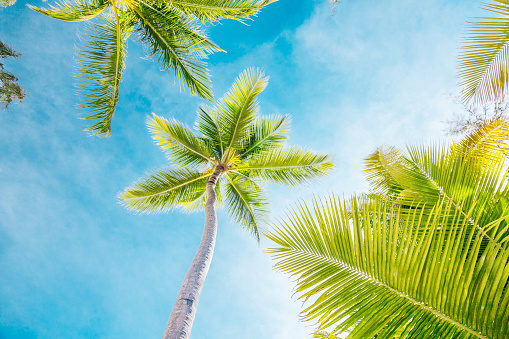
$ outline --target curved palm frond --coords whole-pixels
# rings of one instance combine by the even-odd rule
[[[195,127],[198,131],[202,133],[204,138],[212,145],[216,159],[221,159],[224,152],[225,146],[223,141],[224,137],[224,133],[221,127],[217,122],[217,114],[212,108],[201,106],[198,111],[198,119],[196,120]]]
[[[404,159],[402,151],[394,147],[381,147],[365,159],[364,172],[366,174],[366,178],[371,185],[374,191],[382,194],[386,196],[394,196],[401,192],[403,188],[394,177],[394,167],[399,168],[403,166]]]
[[[332,335],[350,330],[349,338],[394,338],[396,334],[401,338],[507,338],[509,334],[507,323],[509,316],[509,252],[502,249],[499,244],[509,241],[509,235],[486,242],[482,234],[500,226],[503,218],[496,219],[478,229],[465,226],[469,218],[462,218],[457,208],[452,219],[444,216],[454,210],[449,200],[441,199],[427,216],[417,209],[403,216],[393,203],[376,197],[355,199],[352,208],[348,209],[343,201],[333,196],[320,204],[315,201],[312,211],[304,203],[294,210],[289,220],[266,235],[279,246],[269,250],[277,262],[275,267],[296,277],[299,295],[305,300],[312,299],[311,304],[304,311],[306,320],[317,320],[320,329],[333,327]],[[419,226],[425,223],[425,231]]]
[[[274,183],[292,186],[305,183],[312,179],[324,176],[330,172],[334,167],[329,156],[325,154],[320,154],[297,147],[289,147],[281,149],[269,150],[265,152],[254,155],[232,169],[244,173],[248,173],[252,177],[258,177]]]
[[[121,20],[117,21],[107,16],[99,16],[99,23],[90,23],[85,33],[80,36],[82,45],[77,53],[78,57],[77,77],[81,82],[78,86],[79,91],[84,100],[78,107],[88,110],[86,119],[101,119],[85,130],[101,137],[111,136],[111,120],[114,115],[119,95],[119,88],[125,64],[127,40],[132,29],[127,20]]]
[[[265,77],[262,70],[251,68],[241,73],[227,93],[220,99],[217,108],[216,122],[222,127],[224,133],[224,137],[223,141],[226,146],[222,161],[227,162],[235,153],[235,149],[240,147],[240,142],[244,140],[249,132],[249,126],[255,119],[259,109],[256,98],[266,87],[268,82],[268,77]]]
[[[167,168],[156,171],[145,178],[141,179],[130,187],[125,189],[119,196],[123,205],[131,210],[143,213],[154,212],[166,212],[193,202],[203,196],[210,173],[205,174],[184,168],[174,169]]]
[[[463,52],[459,55],[459,76],[461,80],[460,84],[463,88],[463,92],[462,97],[464,101],[468,101],[472,99],[475,103],[480,103],[494,101],[501,101],[507,93],[509,81],[509,0],[492,0],[492,2],[485,5],[485,9],[502,16],[495,18],[484,18],[484,20],[470,25],[464,40]]]
[[[290,116],[285,116],[274,115],[257,119],[252,123],[248,139],[240,143],[243,145],[243,149],[239,151],[240,157],[243,158],[251,156],[254,154],[260,153],[265,151],[274,150],[282,147],[288,138],[288,133],[290,122]]]
[[[242,21],[242,19],[248,19],[252,16],[256,16],[262,7],[266,6],[278,0],[171,0],[169,2],[172,6],[189,15],[193,15],[203,22],[215,22],[225,18],[226,19],[232,19]]]
[[[140,2],[138,6],[131,7],[139,20],[139,25],[136,30],[140,39],[149,49],[149,56],[154,57],[160,61],[165,70],[173,70],[176,78],[181,87],[185,84],[192,94],[197,94],[208,101],[213,99],[209,73],[203,60],[210,53],[222,50],[206,37],[204,32],[197,24],[196,20],[189,16],[182,14],[167,6],[153,4],[149,5]]]
[[[83,0],[78,0],[74,3],[63,1],[55,6],[50,5],[50,9],[37,8],[36,6],[26,5],[31,9],[37,12],[56,19],[72,22],[83,21],[94,18],[100,14],[111,5],[111,2],[106,0],[91,0],[87,1]]]
[[[268,198],[264,190],[255,182],[241,175],[230,173],[225,175],[227,179],[225,186],[225,198],[229,214],[235,222],[241,224],[243,228],[247,230],[256,238],[259,243],[260,239],[260,223],[266,222],[268,217]]]
[[[194,167],[200,165],[208,165],[213,164],[212,159],[212,151],[204,141],[196,136],[190,129],[181,123],[175,120],[167,120],[154,114],[152,118],[148,120],[147,125],[156,144],[160,146],[167,155],[169,160],[181,167],[187,166]]]

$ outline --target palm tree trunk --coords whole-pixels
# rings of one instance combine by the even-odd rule
[[[218,165],[215,169],[208,182],[206,187],[207,201],[205,207],[205,225],[203,234],[198,251],[194,258],[189,270],[182,285],[164,333],[163,339],[188,339],[190,334],[197,308],[198,300],[212,259],[217,230],[217,219],[215,209],[216,194],[214,189],[217,181],[224,170],[223,166]]]

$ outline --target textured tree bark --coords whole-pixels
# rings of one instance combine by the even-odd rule
[[[196,312],[199,296],[203,286],[212,258],[214,249],[217,230],[217,219],[215,209],[216,195],[214,189],[218,179],[224,170],[222,166],[218,165],[209,179],[206,187],[207,201],[205,207],[205,225],[203,234],[200,245],[189,270],[182,285],[164,333],[163,339],[189,339],[192,326]]]

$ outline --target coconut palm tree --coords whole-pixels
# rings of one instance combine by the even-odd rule
[[[373,192],[345,200],[335,196],[313,203],[312,208],[303,203],[295,209],[290,218],[267,236],[278,245],[270,250],[277,262],[276,267],[296,276],[301,297],[313,301],[304,311],[305,319],[317,321],[320,329],[330,329],[332,334],[349,333],[348,338],[509,338],[509,192],[507,159],[509,134],[509,122],[499,120],[487,125],[450,146],[436,144],[429,147],[409,147],[406,153],[393,147],[381,147],[367,159],[365,170]]]
[[[464,42],[463,50],[459,57],[459,68],[460,86],[462,86],[462,99],[466,102],[472,100],[475,104],[496,101],[502,101],[507,93],[509,81],[509,0],[492,0],[484,5],[484,8],[489,11],[498,15],[497,17],[485,18],[481,21],[470,24]]]
[[[14,99],[21,101],[26,95],[25,91],[21,88],[17,82],[19,80],[13,74],[8,71],[4,69],[2,62],[0,62],[0,102],[5,103],[6,110],[8,106]],[[20,54],[15,52],[12,48],[0,41],[0,60],[12,57],[16,58],[20,56]]]
[[[201,24],[212,23],[224,19],[235,19],[240,21],[256,15],[260,9],[277,0],[77,0],[73,3],[67,0],[47,9],[30,6],[33,10],[56,19],[67,21],[82,21],[98,18],[87,26],[84,34],[80,35],[81,46],[77,53],[77,77],[80,81],[78,88],[83,101],[79,106],[88,112],[86,119],[99,119],[86,130],[101,137],[111,135],[111,122],[118,100],[120,83],[125,64],[127,41],[134,31],[137,40],[145,46],[149,56],[159,60],[164,70],[173,71],[181,87],[185,85],[192,94],[197,94],[208,101],[213,99],[209,76],[204,59],[208,54],[221,50],[218,46],[207,38]]]
[[[333,167],[329,156],[301,148],[285,145],[290,119],[286,116],[259,117],[256,97],[265,89],[268,80],[260,70],[251,69],[242,73],[225,96],[219,100],[215,107],[200,107],[195,127],[198,134],[177,120],[167,120],[155,115],[147,123],[156,143],[161,146],[175,166],[157,171],[128,188],[120,195],[122,203],[129,209],[140,212],[165,212],[179,207],[186,210],[205,209],[205,228],[199,248],[181,288],[164,334],[164,338],[189,338],[199,296],[212,258],[217,230],[216,207],[224,201],[232,219],[259,240],[261,223],[266,221],[268,208],[267,195],[261,185],[263,181],[292,186],[302,184],[328,173]]]

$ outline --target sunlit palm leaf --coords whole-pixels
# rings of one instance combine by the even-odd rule
[[[242,159],[264,151],[274,150],[282,147],[288,138],[288,133],[290,121],[290,116],[283,116],[275,115],[273,116],[262,117],[253,122],[250,128],[249,136],[246,141],[241,142],[243,149],[239,152]]]
[[[73,3],[67,1],[63,1],[55,6],[50,5],[50,9],[39,8],[29,5],[27,6],[35,11],[53,18],[66,21],[82,21],[91,19],[97,16],[110,6],[112,2],[105,0],[91,0],[87,1],[83,0],[78,0]]]
[[[403,188],[394,178],[394,167],[398,168],[403,165],[404,160],[402,151],[393,147],[380,147],[365,160],[364,172],[374,191],[387,196],[393,196],[401,192]]]
[[[476,103],[495,101],[501,101],[507,93],[507,89],[509,78],[509,0],[493,0],[484,7],[490,11],[501,15],[501,17],[495,18],[484,18],[484,20],[470,25],[464,43],[463,51],[459,57],[459,75],[461,80],[460,84],[463,88],[463,98],[466,102],[471,99]]]
[[[190,128],[175,120],[167,120],[154,114],[152,118],[148,120],[147,124],[155,142],[164,150],[170,160],[174,163],[180,166],[187,166],[194,167],[198,165],[208,165],[213,164],[211,160],[212,156],[212,151],[208,144],[194,134]]]
[[[333,327],[333,334],[350,331],[348,338],[394,338],[396,334],[402,338],[508,338],[509,268],[508,251],[502,250],[498,243],[509,241],[508,237],[499,237],[485,244],[482,257],[478,260],[481,246],[485,241],[482,233],[500,226],[501,219],[495,220],[479,229],[468,227],[457,208],[452,218],[460,222],[452,224],[442,209],[448,212],[452,210],[450,201],[441,200],[428,216],[421,215],[419,209],[400,218],[400,209],[395,209],[393,204],[380,199],[362,199],[349,210],[339,198],[332,197],[321,204],[316,203],[312,211],[304,204],[294,211],[289,220],[267,235],[279,246],[270,250],[277,262],[276,267],[295,276],[298,282],[298,293],[305,299],[312,298],[311,304],[304,310],[305,319],[317,321],[321,329]],[[428,225],[426,233],[415,225]]]
[[[249,176],[256,177],[275,183],[293,186],[307,182],[312,179],[318,178],[327,174],[333,169],[333,165],[329,156],[325,154],[320,154],[297,147],[287,147],[287,148],[271,150],[258,154],[256,154],[233,169],[243,173],[249,173]]]
[[[224,133],[221,126],[217,122],[217,114],[212,108],[201,106],[198,111],[198,118],[195,125],[197,130],[203,134],[204,139],[208,140],[213,149],[216,159],[221,159],[224,152],[226,146],[223,141],[224,137]]]
[[[123,205],[134,211],[145,213],[152,212],[164,212],[169,211],[177,207],[181,207],[196,200],[203,195],[210,174],[204,174],[197,171],[181,168],[177,169],[164,169],[157,171],[145,178],[141,179],[119,195]]]
[[[173,70],[178,81],[181,86],[185,84],[192,94],[197,94],[201,97],[209,100],[213,99],[208,71],[204,59],[207,55],[216,51],[220,51],[219,47],[206,38],[204,31],[198,25],[195,19],[183,15],[170,7],[154,4],[150,6],[140,2],[139,6],[132,7],[139,20],[139,26],[137,30],[141,41],[149,48],[149,55],[158,59],[167,71]]]
[[[90,126],[87,130],[101,137],[109,136],[111,132],[111,120],[114,115],[119,95],[118,91],[125,65],[127,39],[133,27],[123,20],[117,22],[109,16],[99,17],[99,23],[91,23],[87,28],[86,33],[81,35],[82,45],[78,52],[78,67],[77,76],[80,80],[79,91],[84,99],[79,106],[87,110],[89,115],[84,119],[101,119]]]
[[[241,175],[231,173],[226,175],[227,181],[225,185],[225,200],[227,204],[228,211],[231,217],[244,228],[252,234],[259,242],[260,238],[260,224],[266,222],[268,217],[268,198],[264,190],[255,182]]]
[[[168,1],[174,7],[187,14],[195,16],[204,22],[214,22],[224,18],[240,20],[241,19],[246,19],[257,14],[261,8],[278,0],[173,0]]]
[[[218,111],[216,118],[217,123],[224,130],[224,142],[227,147],[223,156],[223,161],[227,161],[230,157],[234,155],[234,149],[239,147],[241,141],[245,140],[249,131],[249,126],[254,120],[259,109],[256,100],[257,95],[261,93],[267,86],[268,79],[260,69],[248,69],[240,74],[228,92],[219,101],[217,109]]]

